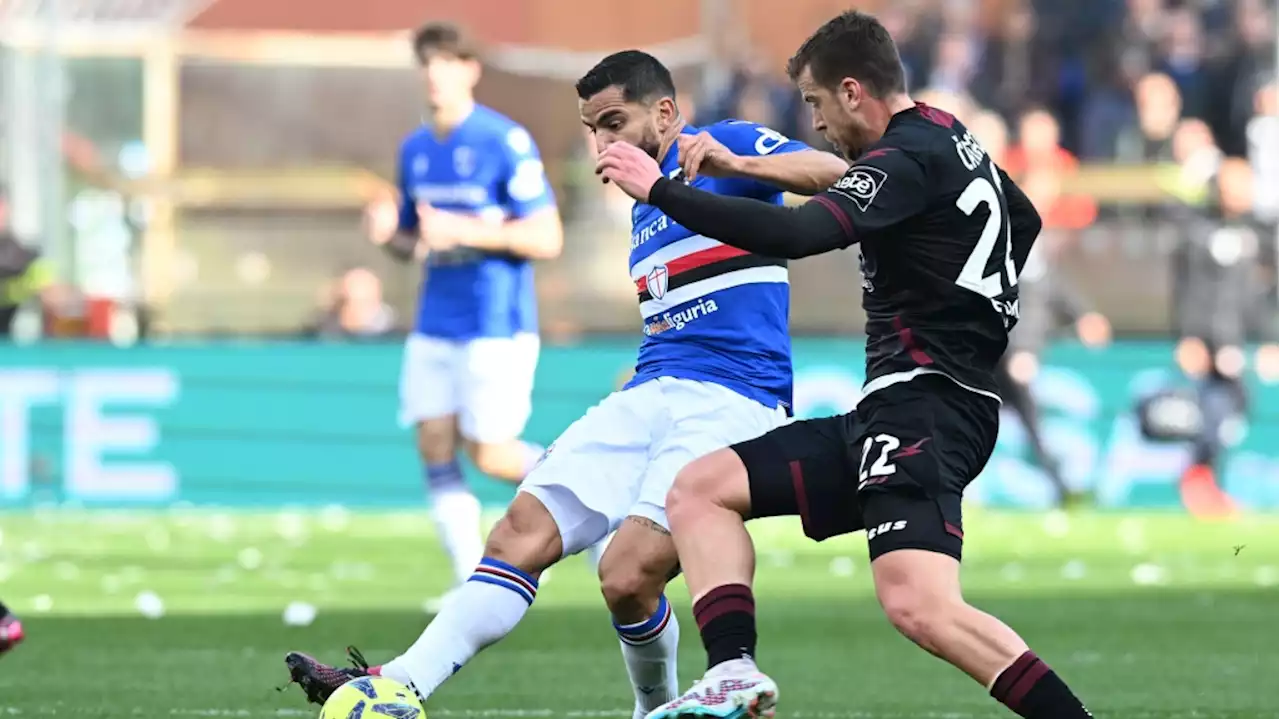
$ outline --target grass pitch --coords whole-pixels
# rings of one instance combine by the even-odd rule
[[[445,590],[450,576],[424,513],[356,514],[334,509],[322,512],[236,513],[184,510],[162,513],[116,514],[57,511],[0,515],[0,596],[26,620],[29,642],[0,662],[0,715],[90,717],[313,717],[298,690],[274,691],[286,679],[281,655],[298,648],[335,661],[346,644],[358,645],[373,662],[388,659],[414,640],[427,620],[422,601]],[[1082,695],[1098,718],[1277,718],[1277,519],[1273,515],[1211,525],[1172,515],[1012,515],[972,512],[968,515],[965,578],[970,600],[1005,619]],[[864,542],[859,536],[809,544],[792,521],[777,520],[754,527],[761,555],[758,594],[762,665],[782,686],[781,718],[1012,717],[959,673],[911,646],[882,620],[871,592]],[[481,655],[432,698],[430,717],[630,717],[632,700],[610,624],[584,561],[576,558],[553,570],[526,620],[506,641]],[[670,590],[683,624],[682,678],[686,683],[701,672],[703,659],[682,581]],[[287,626],[281,616],[291,602],[312,604],[319,613],[308,626]]]

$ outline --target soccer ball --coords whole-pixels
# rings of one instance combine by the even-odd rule
[[[324,704],[319,719],[426,719],[425,711],[414,693],[403,685],[389,678],[377,676],[368,676],[352,680],[338,688]]]

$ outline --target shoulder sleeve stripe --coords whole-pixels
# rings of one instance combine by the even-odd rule
[[[851,221],[848,216],[839,206],[836,202],[822,195],[816,195],[810,200],[829,210],[841,226],[847,238],[851,241],[857,241],[856,234]]]

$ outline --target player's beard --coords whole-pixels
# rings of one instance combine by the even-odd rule
[[[656,160],[661,161],[659,154],[661,148],[661,144],[659,134],[656,129],[652,127],[647,127],[637,146],[650,156]]]

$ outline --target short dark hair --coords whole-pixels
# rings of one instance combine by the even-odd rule
[[[676,90],[670,71],[655,57],[639,50],[625,50],[607,56],[586,73],[575,85],[579,98],[585,100],[612,86],[621,86],[625,102],[647,101],[663,95],[675,98]]]
[[[816,84],[830,88],[846,77],[853,77],[869,88],[873,96],[884,97],[894,93],[906,92],[904,72],[897,48],[887,29],[873,15],[849,10],[826,23],[807,39],[788,63],[787,71],[793,82],[807,67]]]
[[[419,62],[423,62],[429,52],[441,52],[465,60],[479,60],[481,54],[478,42],[461,26],[446,22],[432,22],[424,25],[415,31],[413,38],[413,49]]]

